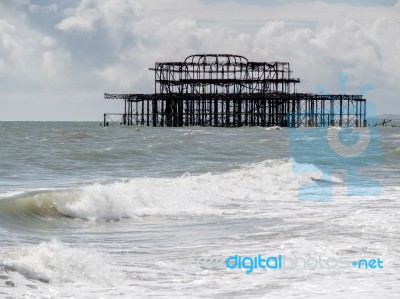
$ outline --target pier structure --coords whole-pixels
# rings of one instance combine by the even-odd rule
[[[155,87],[154,94],[113,94],[105,93],[104,98],[124,100],[125,104],[124,113],[118,114],[104,113],[104,127],[115,117],[119,117],[118,122],[124,125],[173,127],[190,126],[205,126],[228,127],[255,126],[307,127],[330,126],[366,126],[366,100],[360,95],[333,94],[329,95],[296,92],[296,84],[300,83],[300,79],[291,77],[292,71],[288,62],[251,62],[242,56],[226,54],[200,54],[188,56],[183,62],[157,62],[154,67],[149,70],[154,71]]]

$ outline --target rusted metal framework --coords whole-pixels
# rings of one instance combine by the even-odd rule
[[[276,62],[272,63],[262,62],[249,62],[244,56],[222,54],[216,55],[207,54],[203,55],[193,55],[186,58],[184,62],[170,62],[156,63],[155,68],[151,68],[155,73],[155,94],[185,93],[194,94],[238,94],[269,93],[273,92],[290,93],[290,86],[300,82],[300,80],[291,78],[291,72],[289,63],[285,62]]]
[[[366,126],[366,100],[360,95],[321,95],[295,92],[295,85],[301,81],[297,78],[291,78],[292,71],[288,62],[250,62],[243,56],[220,54],[206,54],[204,55],[193,55],[186,58],[184,62],[168,62],[156,63],[154,68],[150,68],[155,73],[155,94],[105,94],[105,99],[123,99],[125,103],[125,110],[123,114],[119,114],[121,124],[128,125],[163,126],[173,127],[188,126],[214,126],[227,127],[250,126],[275,126],[308,127],[336,125],[337,126]],[[112,114],[104,114],[104,125],[109,124]]]

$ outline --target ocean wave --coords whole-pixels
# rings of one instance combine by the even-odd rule
[[[74,132],[66,136],[69,139],[83,139],[91,137],[93,137],[93,136],[85,132],[84,132],[76,131],[78,132]]]
[[[395,149],[387,151],[387,152],[383,154],[386,156],[391,156],[395,157],[400,155],[400,148],[395,148]]]
[[[245,213],[249,205],[262,201],[267,201],[282,198],[295,198],[300,185],[318,178],[319,169],[311,164],[303,164],[304,173],[294,174],[292,170],[292,162],[288,159],[275,159],[249,165],[240,165],[235,169],[226,173],[194,175],[188,173],[176,178],[135,178],[128,181],[116,182],[108,184],[95,184],[72,190],[51,190],[31,192],[0,200],[0,212],[22,219],[35,218],[40,220],[64,217],[98,221],[110,221],[141,217],[145,216],[189,214],[199,215],[206,214],[228,214]]]
[[[264,128],[262,129],[266,131],[275,130],[282,130],[282,127],[278,126],[274,126],[270,127]]]
[[[66,217],[57,209],[69,202],[78,201],[80,197],[81,190],[66,190],[42,189],[21,193],[17,192],[6,198],[0,199],[0,214],[12,221],[13,220],[30,220],[35,219],[42,220]]]
[[[49,242],[45,242],[35,246],[26,247],[15,250],[0,251],[0,271],[9,273],[12,277],[12,272],[18,272],[28,279],[45,283],[57,283],[61,284],[72,283],[83,283],[97,285],[113,285],[113,281],[118,281],[122,278],[121,274],[114,272],[111,266],[107,264],[104,257],[96,251],[91,249],[82,249],[74,248],[55,240]],[[118,276],[118,280],[114,278]]]

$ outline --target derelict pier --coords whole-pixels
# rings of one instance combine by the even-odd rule
[[[124,113],[114,114],[105,112],[103,122],[104,126],[116,123],[125,125],[170,127],[195,126],[234,127],[249,126],[315,127],[322,126],[366,126],[366,100],[360,95],[329,95],[305,93],[296,93],[295,84],[300,83],[300,79],[291,77],[292,71],[288,62],[251,62],[242,56],[226,54],[189,55],[183,62],[157,62],[152,70],[155,76],[155,94],[104,94],[105,99],[119,99],[124,100]]]

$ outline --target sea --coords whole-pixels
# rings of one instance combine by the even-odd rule
[[[205,127],[162,128],[127,126],[101,127],[98,122],[0,122],[0,298],[400,298],[400,127],[363,128],[353,132],[354,144],[343,141],[344,147],[328,148],[326,140],[341,135],[342,128],[291,129],[278,127],[211,128]],[[368,145],[341,156],[336,153],[352,147],[365,137],[373,146],[368,151]]]

